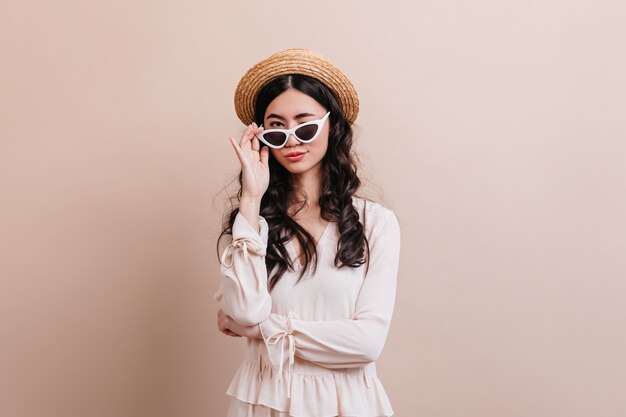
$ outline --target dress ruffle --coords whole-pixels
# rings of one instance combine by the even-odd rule
[[[278,372],[270,366],[261,362],[255,362],[244,359],[227,390],[227,394],[247,403],[263,405],[296,417],[321,417],[352,416],[365,417],[392,416],[394,412],[382,384],[376,375],[367,375],[362,368],[335,369],[329,372],[312,375],[291,373],[291,397],[287,397],[289,378],[279,378]]]

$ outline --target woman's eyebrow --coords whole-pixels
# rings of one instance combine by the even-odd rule
[[[308,113],[301,113],[297,115],[296,114],[295,118],[298,119],[305,117],[311,116],[315,116],[314,114]],[[279,115],[273,113],[269,115],[268,114],[267,118],[271,118],[272,117],[277,118],[281,120],[286,120],[286,119]]]

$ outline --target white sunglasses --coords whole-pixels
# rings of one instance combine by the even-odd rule
[[[256,135],[257,138],[268,146],[275,149],[279,149],[285,146],[291,134],[303,143],[309,143],[313,141],[317,138],[321,131],[324,123],[330,114],[330,110],[324,117],[318,120],[309,121],[296,126],[291,129],[274,129],[266,130]]]

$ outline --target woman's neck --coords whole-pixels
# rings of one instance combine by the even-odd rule
[[[311,170],[298,175],[294,175],[291,180],[291,185],[297,192],[291,197],[294,201],[295,204],[301,202],[301,197],[303,193],[306,198],[307,205],[311,208],[316,208],[319,204],[319,199],[321,192],[321,171],[316,172]]]

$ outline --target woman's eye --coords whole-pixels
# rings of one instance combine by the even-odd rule
[[[282,125],[282,123],[274,121],[275,122],[271,122],[269,126],[272,127],[277,127],[278,125]]]

